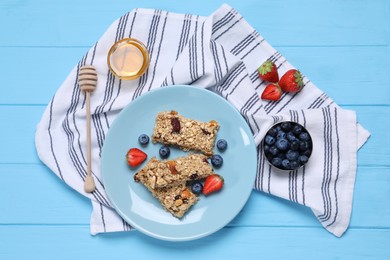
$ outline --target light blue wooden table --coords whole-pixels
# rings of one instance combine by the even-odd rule
[[[390,259],[390,82],[390,0],[347,0],[298,0],[294,1],[232,0],[226,2],[237,9],[272,45],[339,104],[343,107],[357,111],[359,121],[373,134],[370,140],[358,153],[358,167],[350,228],[342,238],[337,238],[324,230],[309,209],[259,192],[253,192],[246,206],[232,222],[220,231],[208,237],[190,242],[174,243],[155,240],[138,232],[106,234],[93,237],[89,234],[90,202],[66,186],[38,160],[34,144],[35,127],[51,97],[80,58],[116,18],[136,7],[157,8],[175,12],[209,15],[224,2],[219,0],[175,1],[140,0],[136,1],[70,0],[66,1],[32,0],[0,0],[0,190],[0,259],[200,259],[210,257],[217,259],[260,259],[298,259]]]

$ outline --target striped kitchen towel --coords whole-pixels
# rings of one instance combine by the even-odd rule
[[[132,230],[112,208],[105,192],[100,172],[100,156],[105,137],[113,121],[120,111],[133,100],[152,89],[177,84],[185,84],[210,89],[226,99],[239,110],[251,128],[258,150],[258,172],[254,189],[275,195],[310,207],[323,226],[336,236],[341,236],[349,224],[356,171],[356,154],[370,134],[357,123],[355,113],[340,108],[332,100],[305,77],[302,92],[295,94],[283,94],[279,101],[262,101],[259,96],[267,84],[258,78],[257,69],[264,61],[271,60],[276,64],[281,75],[293,66],[258,33],[250,26],[236,10],[224,4],[209,17],[186,14],[177,14],[159,10],[136,9],[117,19],[78,63],[52,98],[37,127],[36,136],[36,146],[39,157],[59,178],[75,190],[91,199],[93,207],[91,219],[91,233]],[[260,143],[270,125],[281,120],[292,120],[305,125],[313,137],[315,145],[310,163],[301,169],[282,175],[265,163]],[[109,71],[106,61],[108,50],[116,41],[131,36],[143,42],[150,52],[150,65],[143,77],[133,81],[124,81],[114,77]],[[77,75],[80,67],[85,64],[96,66],[99,79],[96,91],[92,93],[91,103],[92,119],[92,170],[98,190],[91,194],[86,194],[82,188],[86,174],[85,98],[77,83]]]

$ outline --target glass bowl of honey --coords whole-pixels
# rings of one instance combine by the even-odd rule
[[[145,45],[141,42],[133,38],[124,38],[115,43],[110,49],[107,56],[107,63],[110,70],[112,74],[121,79],[126,80],[133,80],[138,78],[144,74],[148,67],[150,62],[149,58],[149,54]]]

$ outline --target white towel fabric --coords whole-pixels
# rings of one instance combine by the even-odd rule
[[[340,108],[324,93],[304,77],[305,86],[302,91],[296,94],[283,94],[279,101],[262,101],[259,97],[267,84],[258,78],[257,69],[265,60],[271,60],[277,65],[280,75],[292,67],[281,54],[269,45],[234,9],[227,5],[223,5],[208,18],[189,14],[177,14],[159,10],[135,9],[116,20],[105,33],[80,61],[57,91],[44,113],[36,132],[36,146],[40,159],[67,184],[92,200],[91,233],[132,230],[111,207],[105,192],[100,172],[100,155],[106,134],[117,114],[133,100],[152,89],[169,85],[184,84],[207,88],[221,95],[240,111],[252,130],[258,149],[258,172],[254,188],[310,207],[323,226],[336,236],[341,236],[347,228],[349,224],[356,171],[356,152],[370,136],[357,122],[355,113]],[[266,163],[261,150],[260,143],[270,125],[283,119],[295,121],[306,126],[313,138],[315,144],[312,156],[308,165],[298,170],[285,174],[280,174]],[[110,73],[106,63],[106,57],[109,49],[116,41],[128,37],[132,37],[144,42],[150,53],[151,62],[148,70],[140,79],[132,81],[119,80]],[[98,87],[91,97],[92,125],[92,170],[98,189],[92,194],[86,194],[82,188],[86,174],[86,163],[85,98],[77,83],[78,69],[84,64],[95,65],[98,75]]]

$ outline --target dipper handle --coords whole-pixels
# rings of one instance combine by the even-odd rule
[[[95,192],[95,183],[91,173],[91,126],[90,97],[90,93],[96,89],[97,81],[97,76],[96,69],[92,66],[84,66],[79,69],[78,81],[80,88],[85,92],[86,98],[86,119],[87,141],[87,175],[85,179],[84,188],[85,192],[90,193]]]

